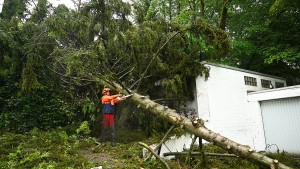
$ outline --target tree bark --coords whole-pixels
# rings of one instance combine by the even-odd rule
[[[204,18],[205,12],[205,5],[204,0],[202,0],[200,1],[201,5],[201,9],[200,11],[201,13],[201,17]]]
[[[163,156],[167,156],[178,155],[188,155],[190,153],[190,155],[202,155],[202,152],[191,152],[191,153],[189,152],[169,152],[167,153],[163,153]],[[227,157],[239,157],[233,154],[227,154],[211,153],[203,153],[207,156],[212,156]]]
[[[224,3],[222,9],[220,18],[219,27],[220,29],[225,30],[226,25],[226,21],[228,12],[227,4],[230,3],[231,0],[224,0]]]
[[[200,123],[196,124],[189,119],[183,116],[179,115],[176,111],[165,106],[159,104],[149,99],[148,98],[137,93],[133,93],[133,95],[128,99],[139,107],[144,109],[160,117],[174,125],[179,126],[188,132],[194,134],[194,135],[203,139],[226,150],[230,153],[232,153],[240,157],[244,158],[261,165],[272,168],[274,166],[279,169],[291,169],[291,168],[281,163],[276,159],[270,158],[260,153],[259,153],[252,149],[247,145],[242,145],[227,138],[206,128],[205,126]],[[114,84],[114,86],[112,86],[100,79],[96,80],[103,85],[110,86],[115,89],[124,93],[125,94],[130,94],[118,84]]]

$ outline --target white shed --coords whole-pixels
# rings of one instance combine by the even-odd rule
[[[195,100],[188,103],[189,107],[195,108],[198,112],[199,117],[205,121],[205,125],[210,129],[226,137],[242,144],[248,145],[256,150],[263,151],[270,145],[276,144],[280,150],[292,152],[300,152],[298,149],[300,140],[298,135],[293,133],[298,138],[292,143],[287,143],[287,140],[282,140],[283,143],[275,141],[279,139],[274,134],[280,135],[282,133],[290,133],[299,129],[300,114],[299,110],[300,100],[299,98],[293,100],[298,107],[289,106],[296,111],[290,113],[278,112],[273,113],[274,105],[279,103],[274,101],[269,102],[269,100],[288,97],[300,97],[299,93],[293,92],[289,96],[281,92],[275,91],[290,91],[292,87],[286,88],[286,80],[283,78],[247,70],[211,63],[204,63],[210,70],[209,76],[207,80],[201,76],[197,76],[194,90]],[[192,139],[188,135],[178,139],[174,138],[170,140],[162,147],[161,154],[165,152],[173,152],[182,151],[183,147],[189,147]],[[283,116],[289,117],[283,121],[273,120],[275,113],[277,118],[283,119]],[[290,126],[286,128],[284,127],[274,128],[274,124]],[[297,146],[290,147],[283,144],[292,144]],[[285,105],[291,101],[285,100]],[[291,138],[291,135],[286,135],[287,138]],[[263,93],[269,93],[270,97]],[[291,122],[291,118],[296,118]]]

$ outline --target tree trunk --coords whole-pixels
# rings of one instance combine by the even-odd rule
[[[159,104],[149,99],[148,98],[137,93],[133,93],[133,95],[127,99],[135,104],[140,108],[146,109],[147,111],[152,113],[160,117],[176,126],[180,126],[182,128],[186,131],[226,150],[230,153],[232,153],[238,156],[249,160],[258,164],[272,168],[274,166],[279,169],[291,169],[290,167],[286,166],[275,159],[270,158],[262,154],[257,152],[246,145],[242,145],[227,138],[206,128],[205,126],[200,123],[196,123],[185,117],[180,115],[174,110],[167,107]],[[110,86],[115,89],[124,93],[125,94],[130,94],[126,90],[122,89],[121,85],[116,84],[112,86],[102,80],[98,79],[97,81],[103,85]]]
[[[228,12],[227,4],[230,3],[231,0],[224,0],[224,3],[222,9],[220,18],[219,27],[220,29],[225,30],[226,25],[226,21]]]
[[[202,18],[204,18],[205,12],[205,5],[204,0],[201,0],[200,2],[201,6],[201,11],[200,9],[201,14],[200,12]]]

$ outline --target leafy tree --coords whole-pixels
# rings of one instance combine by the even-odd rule
[[[37,98],[44,96],[50,99],[56,97],[72,107],[64,109],[67,117],[71,108],[74,112],[71,118],[77,116],[79,121],[84,120],[95,119],[96,106],[98,101],[97,89],[99,85],[95,83],[95,78],[100,78],[109,81],[115,81],[128,86],[133,90],[149,95],[153,98],[177,99],[192,99],[190,80],[199,74],[207,75],[207,71],[200,62],[205,58],[218,58],[223,55],[227,55],[230,50],[229,40],[225,32],[220,30],[201,18],[196,18],[196,12],[200,6],[192,0],[194,14],[188,14],[186,20],[178,23],[176,20],[177,14],[180,10],[189,8],[189,4],[179,1],[168,1],[158,2],[164,4],[163,8],[156,7],[154,1],[149,4],[153,9],[157,9],[162,15],[152,16],[151,11],[145,11],[145,18],[137,25],[132,24],[128,19],[130,12],[130,5],[121,1],[92,1],[84,5],[77,11],[70,11],[63,5],[58,6],[48,18],[46,14],[47,6],[44,0],[40,0],[33,12],[33,16],[24,23],[19,20],[15,22],[15,34],[2,34],[1,38],[7,40],[2,43],[6,50],[4,54],[6,58],[14,57],[21,62],[16,66],[19,71],[12,75],[15,79],[17,85],[12,89],[17,90],[10,95],[23,99],[15,101],[21,103],[25,106],[32,107],[40,99],[34,99],[35,94]],[[17,109],[23,109],[22,105],[15,109],[11,106],[11,100],[3,96],[3,106],[10,118],[18,113]],[[11,85],[6,76],[2,76],[6,87]],[[181,105],[175,102],[165,102],[170,106],[175,107]],[[193,18],[193,24],[186,26],[188,18]],[[15,49],[19,49],[17,54],[9,54]],[[22,117],[26,112],[22,111],[17,117]],[[47,119],[54,110],[42,118]],[[52,90],[55,95],[46,94]],[[5,124],[11,124],[8,117]],[[3,23],[3,28],[11,30]],[[57,107],[64,106],[54,102]],[[16,46],[7,45],[6,41]],[[145,7],[140,6],[139,10]]]
[[[38,23],[42,22],[45,17],[46,17],[47,13],[47,0],[38,0],[37,5],[35,7],[34,12],[31,17],[32,21]]]
[[[95,84],[94,78],[100,78],[109,81],[116,81],[122,84],[130,86],[132,90],[137,90],[142,93],[147,94],[154,98],[178,99],[189,99],[192,95],[189,81],[198,74],[207,73],[205,68],[200,64],[201,58],[201,51],[211,52],[216,57],[226,55],[230,50],[229,42],[225,33],[217,29],[203,20],[199,19],[194,21],[194,26],[186,26],[172,22],[166,21],[162,18],[155,21],[145,21],[139,25],[132,25],[127,19],[130,12],[129,6],[121,1],[114,1],[110,3],[103,1],[90,1],[92,2],[82,7],[80,11],[70,11],[63,6],[59,6],[53,13],[50,18],[45,19],[43,24],[48,28],[45,34],[56,42],[54,49],[47,59],[47,66],[51,70],[60,76],[61,81],[58,81],[68,93],[64,93],[65,99],[71,103],[78,106],[78,112],[77,116],[80,117],[80,113],[85,114],[83,118],[95,118],[94,114],[96,110],[92,108],[85,109],[91,105],[96,105],[99,99],[96,95],[98,84]]]
[[[22,18],[23,14],[23,13],[26,9],[26,4],[27,0],[4,0],[3,6],[2,8],[2,12],[0,14],[0,18],[8,20],[12,19],[13,17]]]
[[[27,131],[34,127],[46,129],[60,125],[65,125],[69,123],[71,118],[73,117],[70,112],[71,108],[62,103],[62,98],[58,92],[61,86],[54,86],[57,80],[52,72],[47,67],[46,59],[52,51],[55,44],[52,38],[48,38],[47,29],[44,22],[38,25],[30,21],[25,22],[20,21],[25,18],[10,17],[13,19],[8,20],[0,19],[0,42],[1,48],[0,63],[1,67],[0,74],[1,87],[0,88],[0,102],[1,110],[0,114],[1,122],[1,131],[5,130],[18,132],[23,131]]]
[[[299,28],[299,11],[299,2],[293,1],[232,1],[229,9],[227,30],[234,39],[233,42],[233,52],[226,59],[221,61],[230,65],[279,76],[286,77],[288,81],[288,84],[293,84],[293,78],[298,76],[299,72],[299,44],[297,41],[299,33],[298,26]]]

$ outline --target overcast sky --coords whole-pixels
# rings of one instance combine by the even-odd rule
[[[75,7],[72,1],[70,0],[47,0],[55,6],[55,7],[59,5],[60,4],[64,4],[69,8],[73,8],[74,10]],[[85,1],[87,0],[82,0]]]
[[[2,7],[4,0],[0,0],[0,14],[2,11]]]

